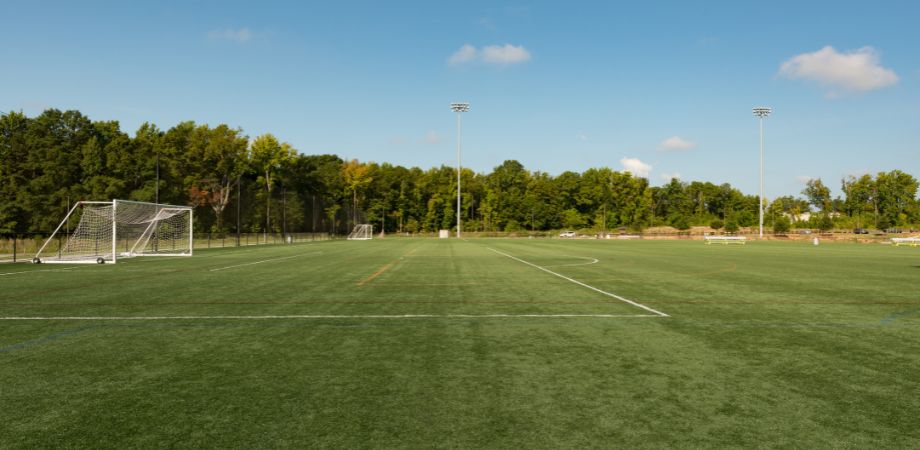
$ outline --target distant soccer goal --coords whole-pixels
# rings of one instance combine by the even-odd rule
[[[369,224],[358,224],[351,233],[347,237],[348,240],[369,240],[373,238],[373,225]]]
[[[33,263],[95,263],[116,262],[118,258],[140,256],[191,256],[193,252],[193,216],[191,207],[118,200],[107,202],[80,201],[73,207],[51,236],[45,242],[33,259]],[[62,239],[63,243],[57,251],[45,251],[54,239]],[[72,233],[61,232],[67,223],[79,220]]]

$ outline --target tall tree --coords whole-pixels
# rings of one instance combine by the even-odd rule
[[[371,169],[369,165],[360,163],[356,158],[352,160],[344,163],[341,170],[342,177],[346,193],[350,192],[352,197],[352,226],[357,225],[358,221],[357,213],[358,209],[358,201],[359,193],[370,184],[373,179],[371,175]]]
[[[829,188],[825,186],[820,178],[815,178],[807,181],[802,193],[808,199],[810,203],[822,212],[826,214],[830,212],[831,204],[831,197]]]
[[[248,138],[238,129],[233,129],[222,123],[213,129],[204,124],[195,129],[188,151],[188,157],[196,171],[191,176],[191,184],[199,194],[201,202],[208,204],[214,213],[216,222],[215,228],[219,231],[223,231],[223,212],[230,202],[231,194],[239,176],[248,169]]]
[[[289,163],[294,157],[296,153],[288,143],[280,143],[272,134],[263,134],[252,141],[250,152],[252,165],[259,173],[258,181],[265,187],[266,197],[266,224],[265,233],[271,232],[271,195],[276,175],[283,165]]]

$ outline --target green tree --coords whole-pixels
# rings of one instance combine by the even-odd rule
[[[288,143],[280,143],[272,134],[264,134],[253,140],[250,149],[250,157],[252,165],[259,173],[258,181],[265,187],[266,199],[266,213],[265,222],[266,226],[265,233],[271,231],[271,194],[275,180],[275,176],[284,164],[288,164],[294,157],[296,153]]]
[[[371,175],[370,166],[366,164],[362,164],[358,160],[354,159],[343,164],[342,169],[342,177],[346,191],[351,193],[352,199],[352,225],[358,224],[358,200],[359,194],[370,184],[373,179]]]
[[[824,185],[820,178],[813,179],[809,179],[806,183],[806,186],[802,192],[811,204],[820,211],[826,213],[830,211],[831,207],[831,198],[829,188]]]
[[[779,216],[774,220],[773,225],[773,233],[785,233],[789,231],[791,226],[790,220],[785,216]]]
[[[204,125],[197,127],[192,135],[187,154],[190,168],[194,168],[194,172],[188,175],[189,184],[195,187],[195,191],[201,193],[200,202],[209,205],[215,216],[217,230],[223,231],[223,213],[230,202],[232,190],[238,179],[248,168],[248,138],[238,129],[231,129],[228,125],[221,124],[214,128]],[[266,174],[266,179],[270,180],[271,174]],[[279,168],[282,162],[278,162]],[[260,160],[260,164],[265,162]]]
[[[889,172],[881,172],[877,174],[875,183],[877,188],[878,204],[878,227],[882,229],[893,226],[906,225],[915,213],[917,202],[916,197],[918,189],[918,182],[914,177],[899,170],[894,170]]]

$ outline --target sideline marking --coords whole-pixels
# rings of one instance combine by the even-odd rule
[[[144,321],[189,320],[272,320],[295,319],[419,319],[484,318],[638,318],[647,317],[651,318],[662,317],[662,315],[642,314],[489,314],[476,315],[472,314],[415,314],[393,315],[321,315],[275,315],[241,316],[226,315],[214,316],[80,316],[38,317],[18,316],[0,317],[0,320],[11,321],[15,320],[24,321],[30,320],[41,321],[71,321],[114,320],[129,321],[133,320]]]
[[[36,270],[16,272],[6,273],[0,273],[0,276],[14,275],[19,274],[29,273],[44,272],[59,272],[78,268],[78,266],[71,267],[66,267],[55,269],[50,269]]]
[[[310,252],[284,257],[264,260],[241,264],[224,267],[220,268],[210,269],[210,272],[220,271],[233,268],[248,266],[267,262],[271,262],[289,259],[298,257],[302,256],[313,255],[321,254],[323,252]]]
[[[597,288],[555,272],[543,267],[494,249],[490,247],[485,247],[494,252],[533,267],[589,289],[602,294],[656,314],[661,317],[671,317],[667,314],[623,297]]]

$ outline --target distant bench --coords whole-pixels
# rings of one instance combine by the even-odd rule
[[[920,246],[920,237],[912,237],[908,238],[891,238],[892,243],[896,246],[905,245],[913,247]]]
[[[705,242],[708,246],[713,243],[728,244],[739,244],[744,245],[746,242],[746,237],[740,236],[704,236]]]

